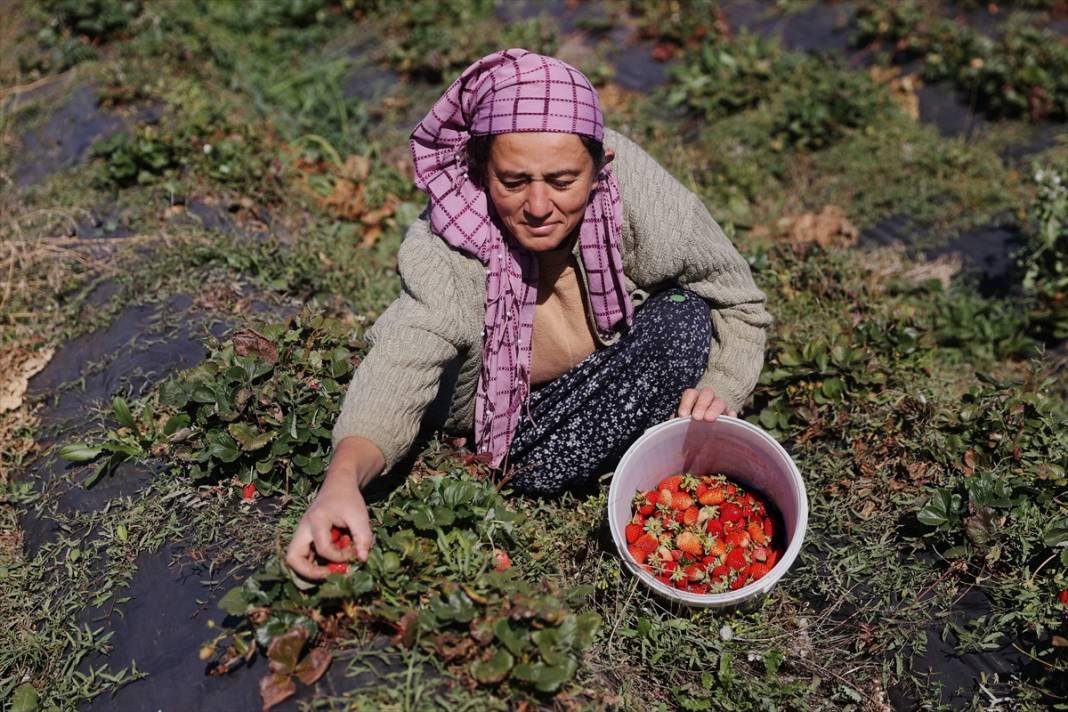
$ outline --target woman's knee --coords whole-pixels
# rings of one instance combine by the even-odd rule
[[[710,308],[706,301],[691,291],[676,287],[658,293],[649,298],[639,311],[635,319],[633,338],[643,343],[651,357],[676,362],[692,362],[701,365],[706,363],[713,333]]]

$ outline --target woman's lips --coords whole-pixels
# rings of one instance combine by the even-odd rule
[[[537,236],[546,236],[550,234],[555,230],[556,224],[556,223],[538,226],[526,225],[526,228],[530,234]]]

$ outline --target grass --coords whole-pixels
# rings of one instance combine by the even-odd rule
[[[1002,697],[1023,710],[1063,704],[1065,610],[1055,598],[1068,584],[1063,541],[1066,378],[1049,311],[1059,309],[1047,266],[1032,290],[986,299],[950,270],[939,273],[896,250],[790,244],[773,229],[779,219],[837,205],[860,229],[904,213],[928,248],[996,216],[1049,220],[1029,166],[1001,159],[1004,149],[1025,135],[1026,123],[1000,120],[975,140],[946,138],[911,117],[884,83],[846,64],[828,63],[661,13],[660,3],[627,2],[615,17],[676,48],[681,67],[667,86],[648,95],[617,94],[610,122],[634,138],[703,197],[748,257],[776,319],[762,380],[746,414],[787,443],[808,483],[811,512],[806,546],[790,575],[753,611],[715,612],[668,607],[624,573],[605,533],[606,486],[549,500],[507,496],[507,506],[521,516],[510,553],[519,578],[563,591],[586,586],[575,611],[597,613],[603,622],[570,678],[550,694],[516,682],[478,686],[468,669],[422,644],[391,646],[388,626],[340,614],[341,632],[325,635],[347,676],[375,684],[302,700],[304,709],[508,709],[516,706],[598,709],[865,709],[895,706],[986,708]],[[286,314],[304,306],[360,332],[397,294],[395,250],[423,200],[404,175],[404,132],[458,71],[482,51],[441,36],[433,3],[415,3],[399,12],[361,1],[256,3],[243,13],[224,3],[184,1],[111,7],[117,23],[86,41],[73,5],[4,8],[35,28],[60,11],[59,33],[19,39],[20,65],[0,65],[3,87],[53,81],[94,82],[119,111],[157,104],[162,118],[95,145],[86,163],[22,190],[0,190],[0,257],[7,289],[0,305],[0,348],[56,346],[109,324],[132,305],[189,293],[208,318],[261,329],[274,318],[249,313],[252,299]],[[59,505],[89,473],[77,467],[37,482],[26,474],[50,467],[56,443],[128,437],[104,403],[74,432],[34,424],[45,402],[0,415],[0,570],[7,585],[0,599],[0,698],[35,695],[38,709],[69,709],[139,678],[137,664],[106,663],[108,627],[92,611],[121,613],[140,562],[172,545],[205,561],[214,580],[238,580],[274,560],[309,501],[300,487],[250,506],[237,500],[243,473],[221,467],[217,478],[194,484],[189,469],[160,451],[139,454],[160,468],[143,489],[84,514]],[[926,651],[1019,656],[1030,663],[957,697],[921,666]],[[0,182],[10,178],[18,137],[63,100],[63,92],[0,94]],[[555,46],[554,17],[504,28],[488,3],[473,0],[458,7],[481,37]],[[468,470],[465,450],[438,439],[423,450],[413,479]],[[89,239],[70,232],[72,221],[107,208],[133,236]],[[33,552],[25,549],[20,521],[26,512],[55,521],[58,533]],[[369,66],[390,70],[397,79],[373,102],[355,98],[350,82],[366,81]],[[197,202],[216,206],[236,229],[210,230],[194,215]],[[1052,171],[1068,166],[1063,144],[1027,159]],[[598,44],[579,66],[604,79],[605,48]],[[180,315],[167,315],[144,340],[163,339],[179,326]],[[708,88],[698,80],[711,67],[737,80]],[[824,112],[828,91],[849,93],[857,100]],[[127,394],[136,418],[159,394]],[[223,642],[232,631],[204,626],[204,640]],[[98,304],[93,290],[104,281],[116,287]],[[142,435],[152,442],[164,424],[149,423]],[[965,597],[983,602],[971,615],[959,603]],[[721,58],[727,50],[743,60],[742,71]],[[372,604],[354,595],[355,610],[372,611]]]

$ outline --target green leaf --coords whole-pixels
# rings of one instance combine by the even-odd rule
[[[255,427],[243,422],[235,422],[229,424],[227,429],[229,433],[240,445],[243,450],[248,451],[254,451],[262,448],[268,444],[274,435],[270,432],[260,433]]]
[[[132,429],[136,429],[136,425],[128,405],[122,397],[115,396],[112,402],[112,408],[118,423],[123,426]]]
[[[525,647],[526,641],[525,637],[520,633],[512,629],[507,619],[503,618],[496,621],[494,625],[494,634],[507,648],[514,656],[522,656]]]
[[[1060,518],[1050,523],[1043,535],[1043,540],[1046,545],[1050,547],[1056,547],[1068,543],[1068,518]]]
[[[182,428],[190,426],[190,416],[184,413],[180,413],[172,416],[166,421],[162,431],[164,435],[169,437]]]
[[[11,703],[11,712],[35,712],[38,708],[39,701],[37,691],[28,681],[16,688]]]
[[[241,453],[235,440],[223,431],[213,431],[207,435],[208,447],[208,453],[213,457],[225,463],[230,463],[237,459]]]
[[[243,615],[246,611],[249,604],[246,598],[245,591],[243,586],[238,586],[229,590],[218,603],[218,607],[231,615]]]
[[[93,460],[103,452],[103,448],[90,446],[84,443],[74,443],[63,447],[59,450],[58,455],[61,459],[74,462],[85,462]]]
[[[499,683],[505,679],[515,664],[515,660],[508,650],[498,649],[490,659],[485,661],[476,661],[471,668],[471,675],[481,683],[489,685]]]
[[[549,693],[554,692],[574,675],[577,665],[574,660],[568,658],[563,664],[549,666],[541,663],[519,664],[513,670],[513,675],[534,685],[539,691]]]
[[[937,527],[949,524],[955,517],[960,507],[960,496],[952,493],[945,489],[937,489],[933,494],[929,502],[916,514],[919,521],[927,526]]]

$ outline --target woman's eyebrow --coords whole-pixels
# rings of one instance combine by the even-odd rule
[[[506,180],[527,180],[533,178],[530,173],[520,171],[496,170],[495,173],[499,179]],[[581,174],[581,169],[564,169],[543,174],[543,179],[554,180],[569,176],[577,176]]]

